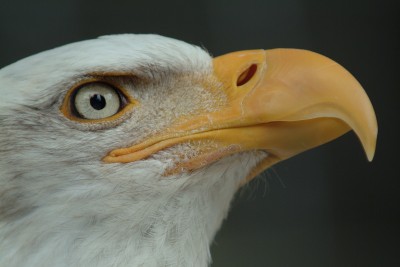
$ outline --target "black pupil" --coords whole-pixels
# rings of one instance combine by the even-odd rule
[[[106,105],[106,101],[104,97],[105,96],[103,96],[99,94],[94,94],[90,99],[90,103],[93,108],[97,110],[99,110],[103,109]]]

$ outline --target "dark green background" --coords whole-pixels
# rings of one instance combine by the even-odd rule
[[[399,232],[400,176],[397,169],[399,154],[399,89],[400,9],[396,1],[326,1],[320,0],[198,1],[102,1],[63,0],[59,1],[8,1],[0,0],[0,68],[31,54],[71,42],[114,33],[158,33],[206,47],[214,56],[237,50],[261,48],[290,47],[309,49],[329,56],[344,66],[358,78],[370,97],[376,111],[380,128],[376,157],[372,163],[368,163],[354,134],[350,133],[332,143],[305,153],[276,166],[261,178],[253,182],[239,193],[228,219],[217,236],[212,249],[213,267],[232,266],[314,267],[339,266],[400,266],[400,255]]]

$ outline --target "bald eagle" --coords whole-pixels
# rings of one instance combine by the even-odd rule
[[[67,45],[23,59],[0,70],[0,266],[97,266],[207,266],[211,261],[209,246],[227,213],[233,196],[238,189],[271,165],[338,137],[351,129],[358,135],[370,161],[374,154],[377,129],[375,114],[366,93],[352,75],[332,60],[310,51],[290,49],[256,50],[236,52],[213,58],[201,48],[176,40],[156,35],[140,35],[127,34],[107,36]]]

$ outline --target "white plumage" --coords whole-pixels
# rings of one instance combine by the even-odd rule
[[[205,89],[205,83],[219,89],[222,85],[213,75],[213,62],[208,53],[198,47],[179,41],[155,35],[115,35],[67,45],[26,58],[0,70],[1,97],[0,102],[0,266],[86,266],[207,266],[211,261],[209,246],[228,211],[230,202],[243,179],[267,156],[267,152],[255,150],[236,153],[194,170],[165,175],[167,171],[184,157],[191,158],[197,155],[198,144],[191,142],[175,145],[161,150],[144,159],[128,163],[107,164],[101,161],[111,150],[140,143],[149,137],[158,135],[182,117],[217,111],[228,102],[228,96],[222,91]],[[128,94],[140,103],[117,119],[96,123],[83,123],[66,118],[60,108],[71,87],[99,75],[109,82],[120,84]],[[212,140],[206,146],[215,146]]]
[[[160,176],[168,166],[176,149],[185,150],[184,146],[162,151],[150,159],[129,164],[103,164],[99,161],[111,148],[136,142],[162,129],[174,118],[183,114],[192,113],[205,104],[212,110],[214,101],[191,78],[210,74],[211,58],[206,52],[197,47],[178,41],[154,35],[123,35],[102,38],[69,45],[42,53],[22,60],[1,70],[0,77],[2,94],[0,106],[1,119],[0,130],[1,171],[0,186],[1,205],[0,212],[0,266],[206,266],[210,260],[209,245],[227,212],[231,200],[240,180],[247,174],[261,156],[251,153],[236,155],[193,173],[164,177]],[[131,72],[151,79],[151,84],[132,90],[142,102],[141,108],[117,127],[89,131],[90,125],[79,125],[63,118],[60,113],[59,106],[68,88],[77,81],[94,72]],[[186,76],[182,81],[173,80],[173,75]],[[127,86],[134,87],[126,79]]]

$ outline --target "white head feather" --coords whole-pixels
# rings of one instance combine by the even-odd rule
[[[110,150],[136,143],[163,130],[176,118],[205,109],[216,109],[225,96],[212,94],[204,90],[200,81],[212,73],[212,58],[202,49],[179,41],[155,35],[116,35],[75,43],[41,53],[22,60],[0,70],[0,230],[0,266],[98,266],[207,266],[210,262],[209,245],[228,211],[230,202],[240,182],[266,154],[251,152],[235,155],[193,172],[163,177],[162,173],[170,166],[177,153],[191,153],[190,145],[179,145],[160,152],[147,159],[127,164],[105,164],[100,161]],[[141,105],[117,123],[98,126],[83,125],[66,119],[60,111],[60,106],[69,88],[92,73],[133,73],[149,82],[135,83],[123,77],[119,77],[133,96],[141,101]]]

